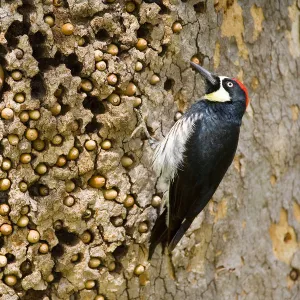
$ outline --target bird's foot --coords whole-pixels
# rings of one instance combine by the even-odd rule
[[[156,139],[152,138],[147,128],[145,118],[146,120],[147,116],[144,117],[139,109],[134,108],[134,110],[137,116],[139,125],[135,128],[128,140],[129,141],[136,136],[138,132],[143,131],[146,136],[152,149],[156,148],[157,144],[159,143]]]

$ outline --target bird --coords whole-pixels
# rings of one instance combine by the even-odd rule
[[[206,84],[205,95],[196,102],[190,108],[173,126],[164,139],[156,147],[153,157],[153,169],[169,183],[169,190],[167,203],[161,214],[157,219],[151,232],[148,258],[151,259],[156,247],[160,243],[171,252],[182,238],[194,219],[205,207],[214,194],[233,160],[237,148],[243,116],[249,103],[248,91],[244,84],[237,79],[224,76],[218,76],[210,72],[198,64],[190,62],[192,68],[203,76]]]

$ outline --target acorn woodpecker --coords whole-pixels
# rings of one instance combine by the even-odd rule
[[[192,67],[204,77],[206,82],[206,94],[187,111],[174,125],[163,141],[158,145],[154,153],[153,166],[155,171],[169,181],[169,197],[168,202],[162,213],[158,218],[151,232],[149,254],[150,260],[157,245],[161,243],[172,251],[183,236],[197,215],[201,212],[212,197],[233,160],[237,147],[242,118],[249,102],[247,88],[237,79],[212,74],[199,65],[191,62]]]

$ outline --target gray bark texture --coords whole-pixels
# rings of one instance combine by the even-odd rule
[[[0,0],[0,74],[1,102],[0,136],[1,142],[0,169],[0,300],[27,299],[119,300],[132,299],[186,299],[190,300],[229,299],[300,299],[300,134],[299,108],[300,104],[300,0],[232,0],[198,1],[164,0],[160,6],[155,3],[93,0]],[[179,115],[187,110],[204,92],[203,80],[188,66],[191,58],[216,74],[239,78],[248,87],[251,102],[244,117],[238,149],[233,163],[213,198],[196,220],[171,255],[163,254],[159,245],[151,262],[147,261],[148,241],[152,227],[160,211],[152,199],[165,198],[167,187],[151,170],[151,149],[138,116],[140,111],[153,138],[160,140],[165,136]]]

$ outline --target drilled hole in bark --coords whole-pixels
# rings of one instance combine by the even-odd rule
[[[107,41],[110,37],[109,32],[108,34],[107,30],[103,29],[101,29],[95,34],[95,38],[100,41]]]
[[[137,36],[138,38],[142,38],[146,39],[150,37],[152,29],[153,29],[153,25],[152,25],[148,23],[141,25],[137,32]]]
[[[24,34],[28,34],[29,29],[29,25],[19,21],[14,21],[9,27],[7,31],[6,30],[5,38],[7,41],[7,46],[10,48],[15,48],[17,45],[19,40],[18,37]]]
[[[38,74],[34,76],[31,81],[31,97],[34,98],[41,100],[45,95],[46,94],[46,90],[44,82],[44,80],[41,74]]]
[[[170,12],[170,9],[163,4],[162,3],[160,4],[161,10],[160,9],[159,14],[163,15],[164,14],[170,14],[171,10]]]
[[[0,237],[0,247],[1,249],[4,245],[4,237]]]
[[[22,298],[22,300],[27,300],[40,299],[44,299],[44,297],[48,295],[47,294],[45,291],[39,291],[32,289],[28,289],[30,290],[27,290],[25,295]],[[24,293],[24,290],[23,291]]]
[[[70,232],[69,232],[64,228],[56,232],[56,236],[61,244],[65,244],[69,246],[73,246],[77,245],[80,241],[79,237],[74,233]]]
[[[0,201],[1,205],[3,203],[7,203],[7,202],[9,198],[9,196],[8,192],[10,191],[0,191]]]
[[[33,51],[33,57],[38,60],[41,58],[43,58],[45,55],[45,47],[43,44],[47,38],[39,31],[30,36],[29,34],[29,41]]]
[[[165,55],[168,49],[168,46],[164,44],[165,45],[161,45],[161,49],[162,48],[158,55],[162,57],[163,56]]]
[[[20,270],[23,276],[24,277],[32,273],[32,264],[30,260],[28,259],[25,260],[25,261],[21,263],[20,268]]]
[[[84,108],[91,110],[92,113],[96,115],[99,114],[104,114],[105,112],[105,108],[103,104],[97,97],[92,96],[88,96],[84,99],[83,104]]]
[[[172,89],[175,83],[176,82],[172,79],[167,79],[164,84],[164,89],[167,90],[167,91]]]
[[[201,14],[206,12],[206,2],[204,1],[202,1],[194,5],[194,9],[196,13],[201,13]]]
[[[7,259],[8,264],[9,263],[13,263],[15,260],[15,255],[11,254],[12,253],[9,253],[5,254],[5,255]]]
[[[60,64],[62,63],[62,56],[60,52],[58,50],[53,58],[41,57],[37,59],[39,64],[40,65],[38,65],[41,72],[47,71],[48,70],[52,68],[50,67],[56,67]]]
[[[292,239],[292,237],[290,233],[288,232],[287,232],[284,237],[284,242],[287,243]]]
[[[122,245],[118,246],[114,251],[113,254],[115,258],[119,260],[125,256],[127,254],[128,250],[128,246],[124,245]]]
[[[55,258],[57,258],[61,257],[64,253],[64,248],[61,244],[57,244],[57,245],[53,247],[51,251],[51,255]]]
[[[102,124],[97,122],[96,118],[94,116],[92,120],[92,121],[85,126],[85,133],[91,133],[98,132],[102,126]]]
[[[64,63],[66,64],[66,67],[70,69],[72,75],[75,76],[79,76],[81,71],[83,67],[83,64],[77,60],[79,59],[75,53],[72,53],[64,59]]]
[[[41,197],[40,190],[44,188],[49,188],[46,185],[38,183],[35,183],[29,187],[28,190],[29,194],[31,198],[35,199],[35,197]]]

